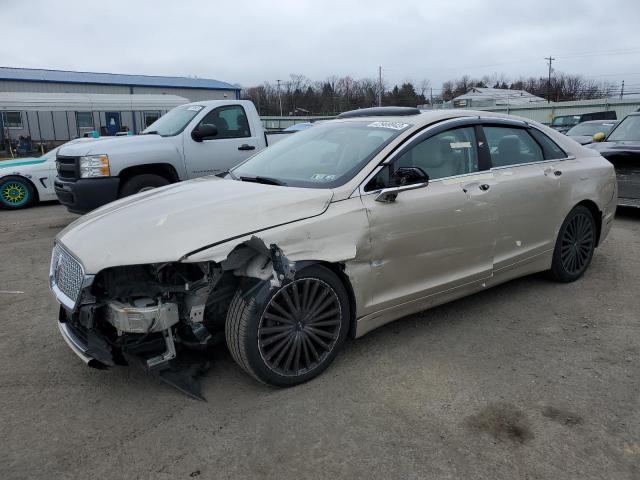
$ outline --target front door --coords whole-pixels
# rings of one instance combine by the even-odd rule
[[[430,177],[429,186],[400,193],[394,202],[382,203],[376,200],[376,189],[384,185],[386,168],[365,187],[361,198],[368,212],[371,232],[372,252],[371,262],[375,284],[370,312],[383,309],[458,287],[491,276],[495,228],[497,217],[494,199],[492,176],[479,161],[475,127],[470,126],[445,131],[427,138],[394,159],[390,171],[409,166],[422,168]]]
[[[227,171],[255,153],[261,144],[256,132],[252,132],[244,108],[240,105],[231,105],[216,108],[205,115],[195,128],[196,129],[205,124],[214,125],[217,131],[217,135],[198,141],[194,140],[191,135],[184,135],[184,147],[187,170],[190,178],[216,174]]]
[[[119,132],[121,128],[121,121],[119,112],[105,112],[106,128],[109,136],[115,136],[117,132]]]

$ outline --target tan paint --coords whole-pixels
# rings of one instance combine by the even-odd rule
[[[404,315],[458,298],[517,277],[550,268],[552,249],[562,221],[575,204],[591,199],[603,213],[602,238],[609,232],[615,211],[616,189],[614,168],[594,150],[587,149],[551,129],[528,121],[545,132],[576,159],[537,163],[433,181],[426,187],[401,193],[393,203],[375,202],[375,194],[365,194],[361,185],[381,162],[415,132],[435,123],[462,116],[505,116],[486,112],[443,111],[426,113],[406,120],[414,126],[389,145],[347,184],[333,190],[290,188],[205,178],[162,188],[110,204],[78,220],[57,237],[83,263],[87,273],[96,273],[105,268],[122,265],[176,261],[198,262],[203,261],[223,262],[234,249],[255,236],[267,246],[275,243],[292,262],[315,261],[342,264],[350,281],[356,300],[357,336]],[[488,191],[477,189],[481,183],[491,185]],[[190,255],[186,254],[207,245],[212,246]],[[548,175],[558,169],[562,170],[562,176]],[[397,121],[397,118],[378,118],[382,121]]]

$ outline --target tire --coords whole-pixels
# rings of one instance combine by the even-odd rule
[[[552,278],[560,282],[573,282],[582,276],[588,267],[592,259],[596,243],[596,225],[592,213],[584,206],[578,205],[568,214],[559,231],[553,255],[552,266],[550,271]]]
[[[36,193],[31,183],[23,177],[17,176],[8,176],[0,179],[0,205],[5,208],[15,210],[28,207],[34,203],[36,199]]]
[[[124,182],[120,190],[120,198],[121,198],[145,191],[151,189],[164,186],[170,183],[165,177],[154,174],[141,174],[133,177]]]
[[[226,342],[233,358],[244,371],[259,381],[272,386],[287,387],[305,382],[317,376],[328,367],[345,341],[349,327],[350,311],[348,295],[342,283],[333,272],[323,266],[312,266],[299,271],[294,281],[272,290],[265,295],[259,293],[269,286],[245,291],[241,288],[236,292],[228,310],[225,327]]]

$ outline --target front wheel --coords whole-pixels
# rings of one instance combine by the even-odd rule
[[[0,179],[0,205],[8,209],[19,209],[29,207],[35,200],[35,193],[33,187],[29,181],[19,176],[8,176]]]
[[[592,213],[584,206],[578,205],[567,216],[560,229],[554,251],[551,272],[552,277],[556,280],[562,282],[571,282],[578,279],[583,275],[590,263],[594,252],[596,241],[596,226]]]
[[[120,198],[125,197],[156,188],[167,185],[170,183],[165,177],[154,174],[139,174],[125,181],[120,190]]]
[[[291,386],[302,383],[320,374],[333,360],[347,335],[350,315],[348,295],[342,283],[332,271],[320,266],[311,266],[299,272],[294,281],[274,289],[263,300],[261,295],[238,291],[232,301],[227,314],[225,333],[228,347],[234,359],[244,371],[263,383],[275,386]]]

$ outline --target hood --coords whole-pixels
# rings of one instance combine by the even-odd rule
[[[606,157],[607,153],[613,155],[618,154],[631,153],[635,155],[640,153],[640,141],[618,141],[610,142],[604,141],[606,142],[595,142],[585,146],[597,151]]]
[[[126,150],[130,153],[132,147],[138,147],[143,148],[147,145],[162,141],[163,137],[156,135],[132,135],[130,136],[100,137],[88,142],[80,142],[63,145],[57,153],[61,156],[81,156],[95,154],[102,154],[116,152],[120,150]]]
[[[8,160],[0,161],[0,170],[7,168],[26,167],[33,165],[38,165],[44,163],[47,159],[34,158],[30,157],[21,158],[12,160]]]
[[[571,138],[571,139],[581,144],[581,145],[585,145],[593,142],[593,140],[592,136],[584,135],[573,135],[568,137]]]
[[[200,248],[284,224],[322,214],[327,208],[333,195],[331,190],[283,187],[209,177],[204,177],[145,192],[111,203],[79,218],[59,234],[57,239],[84,264],[86,274],[96,274],[102,269],[114,266],[177,261],[185,255]]]

